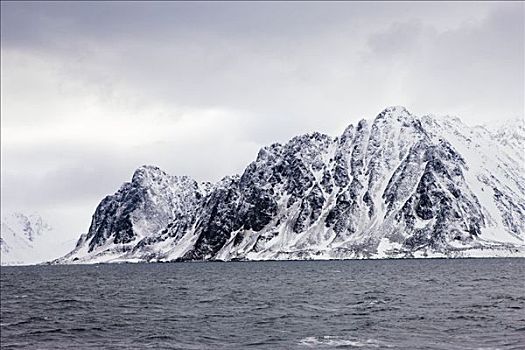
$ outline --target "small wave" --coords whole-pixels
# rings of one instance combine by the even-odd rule
[[[49,321],[49,317],[33,316],[26,319],[17,321],[10,323],[3,323],[2,325],[7,327],[12,326],[17,326],[21,325],[34,323],[39,322],[45,322]]]
[[[367,304],[370,306],[385,304],[389,303],[388,302],[385,298],[385,300],[378,299],[374,299],[372,300]]]
[[[518,310],[522,309],[522,307],[517,305],[511,305],[506,308],[510,309],[513,309]]]
[[[164,340],[166,341],[173,340],[173,337],[168,335],[150,335],[142,338],[149,340],[160,340],[160,341]]]
[[[433,278],[427,278],[429,279],[424,279],[424,282],[428,283],[437,282],[438,282],[437,279]]]
[[[62,299],[54,301],[53,300],[53,304],[64,304],[79,303],[83,303],[83,301],[77,299],[69,298],[65,298],[67,299]]]
[[[74,327],[76,328],[71,328],[67,330],[68,332],[73,333],[94,332],[92,331],[102,332],[105,330],[101,327]]]
[[[29,336],[45,334],[57,333],[61,333],[64,332],[64,329],[60,328],[54,328],[54,329],[36,330],[24,333]]]
[[[481,315],[469,314],[468,314],[466,315],[450,316],[446,318],[450,320],[458,320],[477,321],[486,321],[491,319],[494,317],[485,316]]]
[[[268,309],[272,307],[270,304],[263,304],[265,305],[261,305],[254,307],[254,310],[263,310]]]
[[[202,299],[198,301],[199,304],[203,304],[214,303],[220,301],[220,298],[212,298],[208,299]]]
[[[324,336],[316,337],[312,336],[301,339],[298,344],[309,347],[336,346],[346,346],[358,348],[366,347],[371,348],[384,348],[389,346],[383,342],[375,339],[360,339],[352,337],[334,336]]]
[[[330,308],[325,306],[321,306],[313,305],[305,303],[306,304],[301,304],[300,307],[306,310],[310,310],[328,312],[336,312],[340,310],[341,309],[334,308]]]

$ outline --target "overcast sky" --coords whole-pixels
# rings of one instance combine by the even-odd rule
[[[469,124],[494,123],[500,120],[524,116],[524,2],[405,3],[339,2],[240,3],[170,2],[149,3],[131,2],[91,2],[1,2],[1,102],[2,211],[38,212],[54,226],[57,236],[76,238],[88,228],[94,208],[105,195],[112,193],[142,164],[155,164],[172,174],[189,175],[199,180],[215,181],[225,175],[242,172],[261,146],[315,130],[337,136],[350,122],[373,117],[389,105],[403,105],[416,114],[455,114]]]

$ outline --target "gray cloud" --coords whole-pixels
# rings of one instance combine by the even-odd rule
[[[403,70],[403,76],[400,80],[401,87],[410,98],[408,103],[428,106],[429,111],[442,114],[457,114],[471,124],[478,124],[490,120],[498,120],[512,116],[523,116],[524,100],[525,93],[524,88],[524,25],[523,4],[518,3],[496,9],[485,18],[474,22],[466,22],[456,28],[440,32],[433,27],[424,25],[420,22],[395,23],[386,31],[373,35],[369,41],[370,52],[367,58],[386,63]]]

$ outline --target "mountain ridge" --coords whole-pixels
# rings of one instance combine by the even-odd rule
[[[241,175],[226,177],[214,184],[199,183],[187,177],[173,177],[154,166],[143,166],[136,170],[131,181],[113,195],[106,197],[97,208],[88,234],[81,236],[74,251],[54,263],[142,261],[205,260],[327,259],[441,256],[445,257],[517,255],[524,256],[525,202],[523,143],[525,136],[523,124],[511,132],[503,130],[493,133],[484,128],[466,126],[457,118],[413,115],[401,106],[386,108],[372,120],[363,120],[346,128],[340,136],[334,137],[316,132],[294,137],[285,144],[276,143],[262,148]]]

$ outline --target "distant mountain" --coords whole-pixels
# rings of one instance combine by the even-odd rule
[[[469,127],[456,118],[412,115],[404,107],[390,107],[371,120],[362,120],[356,125],[349,125],[338,138],[316,133],[295,137],[284,145],[274,144],[260,150],[256,160],[249,165],[241,176],[227,177],[215,184],[200,184],[190,178],[170,176],[156,167],[144,166],[136,171],[131,182],[123,185],[118,192],[105,198],[96,209],[89,232],[80,238],[75,249],[55,263],[82,263],[127,261],[313,259],[504,256],[525,256],[525,125],[521,119],[494,131],[481,127]]]
[[[0,260],[2,265],[17,265],[41,262],[53,256],[49,255],[42,258],[43,252],[35,248],[42,239],[48,238],[52,229],[39,215],[35,214],[27,215],[20,213],[12,213],[3,217],[1,223],[0,248]]]

